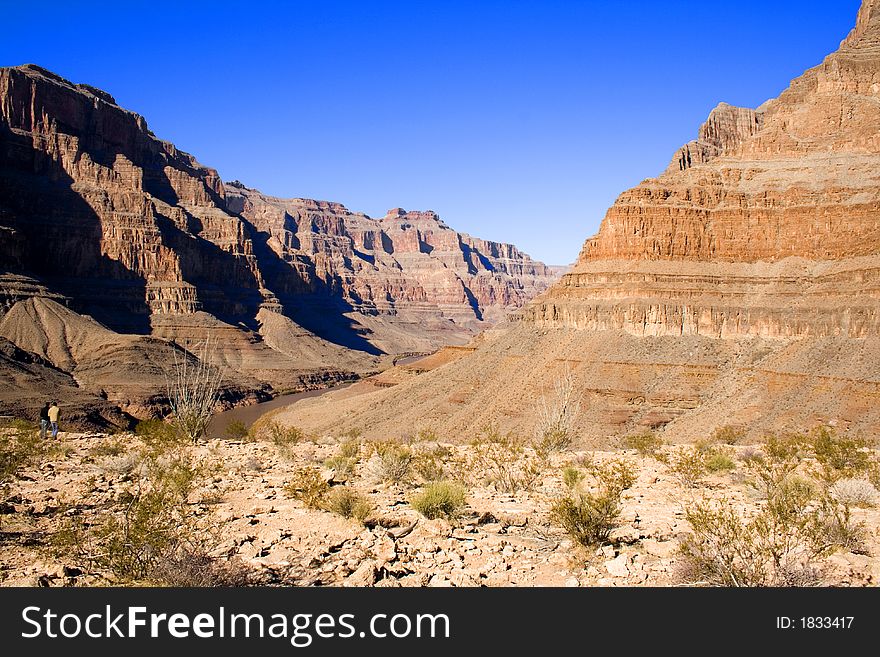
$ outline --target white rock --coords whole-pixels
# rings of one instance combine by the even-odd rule
[[[605,563],[605,567],[609,574],[615,577],[625,577],[629,575],[628,562],[628,556],[625,554],[620,554],[618,557]]]

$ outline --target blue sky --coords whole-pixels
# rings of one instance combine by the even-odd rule
[[[123,106],[145,116],[153,132],[218,170],[225,180],[237,179],[272,195],[334,200],[375,217],[394,207],[436,210],[453,228],[485,238],[511,242],[550,264],[571,262],[620,192],[664,170],[676,148],[696,136],[698,126],[719,101],[754,107],[783,91],[788,82],[835,49],[854,24],[860,0],[541,1],[351,2],[95,2],[1,2],[0,66],[37,63],[75,82],[84,82],[108,91]]]

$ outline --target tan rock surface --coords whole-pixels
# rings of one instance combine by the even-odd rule
[[[608,212],[597,235],[587,240],[576,264],[557,284],[515,314],[515,321],[481,342],[472,355],[384,391],[344,402],[331,412],[346,426],[360,428],[375,436],[398,434],[417,425],[428,425],[449,439],[471,434],[487,420],[527,434],[532,431],[541,399],[567,367],[572,372],[582,410],[577,429],[582,439],[608,444],[610,438],[648,427],[662,428],[672,442],[703,437],[718,425],[744,424],[754,439],[767,430],[802,429],[824,422],[872,436],[880,431],[877,399],[880,392],[880,54],[880,8],[874,0],[865,1],[855,29],[824,62],[793,81],[784,93],[753,111],[720,104],[700,130],[698,140],[679,151],[668,171],[623,193]],[[329,419],[304,406],[292,409],[285,420],[306,427],[327,428]]]

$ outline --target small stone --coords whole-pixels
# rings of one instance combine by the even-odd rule
[[[580,581],[575,577],[571,577],[565,580],[565,587],[573,588],[575,587],[579,587],[580,585]]]
[[[360,587],[373,586],[377,580],[378,576],[378,570],[377,563],[373,560],[366,560],[345,580],[343,585],[346,587]]]

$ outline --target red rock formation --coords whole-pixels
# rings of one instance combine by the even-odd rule
[[[368,435],[393,435],[400,426],[431,429],[448,437],[467,436],[489,421],[516,431],[531,432],[543,397],[568,369],[580,395],[580,436],[607,446],[608,438],[647,427],[662,428],[671,441],[706,437],[718,425],[740,424],[755,438],[766,430],[804,430],[823,422],[870,436],[880,431],[880,170],[880,0],[865,0],[854,29],[836,52],[792,82],[784,93],[753,111],[720,104],[699,131],[698,139],[679,150],[666,172],[621,194],[605,217],[597,235],[587,240],[573,269],[545,293],[525,306],[510,327],[489,331],[473,353],[373,396],[368,403],[347,399],[329,409],[345,426],[369,427]],[[318,407],[291,410],[290,419],[314,430],[326,422]]]
[[[187,343],[212,335],[220,339],[215,363],[227,369],[242,389],[260,390],[265,382],[278,391],[378,369],[377,353],[430,349],[448,342],[462,342],[489,319],[494,320],[546,287],[553,276],[548,269],[509,245],[486,242],[453,232],[432,213],[403,213],[377,221],[336,204],[318,201],[272,199],[234,183],[226,187],[214,170],[151,134],[143,117],[119,107],[110,95],[87,85],[76,85],[38,66],[0,68],[0,307],[14,316],[0,333],[14,343],[33,328],[20,325],[37,314],[15,306],[34,297],[48,298],[70,308],[69,320],[87,313],[108,330],[103,344],[132,344],[128,334],[151,335]],[[134,413],[149,407],[161,388],[153,378],[132,398],[118,376],[112,385],[77,362],[52,363],[79,376],[84,383]]]

